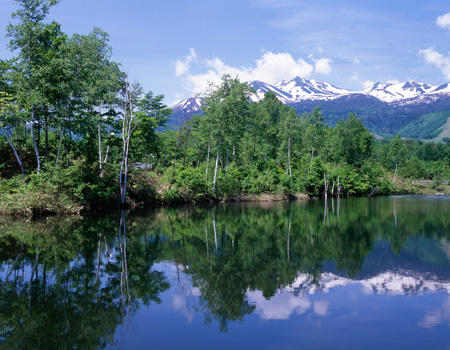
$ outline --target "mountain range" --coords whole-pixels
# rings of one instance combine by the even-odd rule
[[[320,107],[329,125],[335,125],[339,119],[344,119],[350,112],[355,112],[370,131],[379,135],[386,136],[393,135],[398,133],[405,137],[437,140],[450,137],[450,83],[435,85],[412,81],[402,82],[372,83],[363,90],[359,91],[354,91],[337,87],[329,83],[306,79],[301,77],[295,78],[275,84],[270,84],[260,81],[252,81],[245,83],[256,92],[250,96],[250,100],[256,102],[262,99],[267,91],[273,92],[282,103],[291,106],[300,114],[311,111],[316,107]],[[185,99],[173,106],[173,116],[169,122],[170,126],[174,127],[187,120],[194,114],[201,113],[202,97],[193,97]]]

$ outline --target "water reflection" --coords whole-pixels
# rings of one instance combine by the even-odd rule
[[[1,232],[1,271],[2,275],[0,300],[1,338],[7,348],[79,348],[88,349],[102,348],[113,342],[116,329],[119,324],[125,324],[136,311],[141,303],[147,305],[152,302],[160,302],[159,294],[170,287],[161,271],[149,271],[157,256],[158,244],[157,240],[150,240],[144,244],[139,239],[127,243],[126,223],[123,213],[120,217],[118,233],[114,234],[114,222],[109,220],[88,221],[68,219],[62,221],[51,218],[42,222],[3,221]]]
[[[206,323],[217,324],[220,331],[227,331],[235,321],[249,322],[251,314],[265,320],[289,320],[293,315],[326,319],[334,315],[342,297],[335,297],[344,290],[359,295],[421,295],[432,293],[447,295],[444,301],[423,313],[416,325],[426,330],[449,322],[450,266],[449,254],[450,224],[448,199],[400,197],[369,199],[365,198],[291,203],[222,205],[211,207],[164,208],[150,213],[131,214],[122,212],[110,217],[75,219],[50,218],[43,221],[29,222],[0,218],[1,293],[0,298],[0,346],[15,348],[101,348],[117,345],[117,331],[127,334],[133,319],[150,310],[158,310],[157,304],[169,305],[172,312],[181,314],[187,324],[193,324],[200,315]]]
[[[435,326],[445,322],[447,323],[450,329],[450,296],[447,296],[441,307],[437,309],[432,311],[428,311],[423,319],[419,322],[419,326],[426,328],[432,328]]]

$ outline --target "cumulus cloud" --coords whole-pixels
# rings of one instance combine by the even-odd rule
[[[426,63],[430,64],[441,70],[447,79],[450,79],[450,55],[445,56],[434,49],[433,48],[429,48],[427,49],[418,51],[420,55],[422,55]]]
[[[218,83],[224,74],[228,74],[234,77],[236,76],[242,81],[247,81],[258,80],[273,84],[283,80],[291,79],[296,76],[306,77],[310,77],[315,70],[317,73],[328,74],[332,70],[331,66],[332,60],[327,58],[322,58],[315,60],[311,63],[302,58],[294,58],[290,53],[276,53],[269,51],[264,53],[260,58],[255,61],[254,65],[245,67],[235,67],[227,64],[219,58],[215,57],[210,59],[199,59],[196,54],[195,50],[191,49],[190,53],[182,60],[177,61],[175,67],[175,74],[183,80],[185,89],[191,94],[202,93],[206,91],[210,83]],[[190,64],[195,61],[197,73],[193,73],[190,69]]]
[[[185,60],[177,60],[175,63],[175,72],[176,76],[179,76],[185,74],[189,69],[191,62],[195,60],[197,56],[197,55],[194,49],[190,47],[189,52],[189,54],[183,59]]]
[[[315,301],[313,305],[314,311],[314,313],[318,315],[319,316],[325,316],[328,314],[329,302],[325,300],[321,300],[319,301]]]
[[[332,60],[327,58],[322,58],[315,61],[315,71],[318,73],[325,74],[329,74],[332,70],[330,63],[331,65]]]
[[[432,328],[440,324],[444,323],[448,323],[449,328],[450,326],[450,295],[444,301],[441,307],[436,310],[432,311],[428,311],[425,315],[422,321],[419,322],[419,326],[426,328]]]
[[[370,80],[365,80],[367,81],[363,81],[362,84],[363,88],[366,89],[370,88],[374,83],[374,82]]]
[[[450,29],[450,12],[447,13],[441,16],[437,17],[436,22],[437,25],[442,28]]]
[[[281,291],[269,299],[266,299],[260,291],[249,291],[247,294],[248,301],[255,306],[256,313],[264,320],[287,320],[294,313],[300,315],[306,312],[311,306],[311,302],[305,297],[298,297],[289,292]]]

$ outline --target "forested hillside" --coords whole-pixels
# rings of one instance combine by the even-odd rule
[[[450,178],[450,147],[448,143],[437,144],[403,140],[398,135],[390,141],[376,142],[362,122],[377,106],[376,102],[363,113],[359,110],[345,109],[346,119],[325,120],[326,106],[305,111],[282,104],[273,92],[268,92],[257,103],[250,100],[254,90],[234,77],[224,76],[222,80],[203,101],[202,114],[185,123],[179,123],[175,129],[164,128],[172,111],[165,105],[163,96],[142,89],[139,83],[131,83],[118,62],[112,60],[108,34],[97,28],[88,34],[65,34],[58,23],[46,21],[54,0],[18,0],[18,9],[6,31],[14,58],[0,61],[0,213],[29,215],[79,212],[84,209],[98,209],[120,205],[154,205],[158,203],[212,200],[248,200],[267,193],[278,198],[292,198],[302,193],[312,196],[374,195],[418,190],[404,185],[398,178],[430,179],[434,181],[435,191],[443,191],[442,183]],[[388,116],[381,121],[388,128],[393,119]],[[440,122],[446,116],[437,114],[433,117]]]

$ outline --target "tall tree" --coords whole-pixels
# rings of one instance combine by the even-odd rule
[[[151,162],[150,158],[160,157],[161,149],[160,133],[156,132],[159,128],[164,127],[168,119],[168,116],[173,112],[163,103],[164,95],[155,95],[149,90],[143,97],[139,103],[141,111],[147,116],[141,120],[135,133],[133,136],[133,141],[136,146],[134,151],[144,156],[147,168],[148,168]]]
[[[28,115],[33,146],[35,153],[37,165],[37,172],[39,173],[41,166],[39,151],[34,132],[36,120],[36,112],[43,104],[43,98],[41,88],[41,79],[42,69],[45,64],[46,43],[43,39],[43,33],[46,27],[44,20],[48,14],[50,7],[56,4],[58,0],[15,0],[20,8],[11,16],[18,21],[18,23],[9,25],[7,29],[7,34],[10,39],[9,45],[12,50],[18,51],[17,64],[17,73],[16,78],[19,83],[17,91],[17,98],[19,105]]]
[[[281,159],[285,159],[286,169],[286,173],[292,178],[291,160],[293,155],[299,155],[298,152],[301,146],[301,141],[302,125],[293,108],[285,106],[284,105],[280,114],[280,120],[279,133],[280,143],[279,150]]]
[[[312,113],[308,113],[304,115],[305,124],[306,122],[304,133],[304,139],[305,145],[307,149],[311,154],[311,164],[315,153],[319,153],[322,147],[324,142],[325,132],[325,120],[320,110],[320,107],[316,107]]]
[[[407,151],[406,145],[399,135],[397,134],[390,143],[387,158],[391,168],[395,165],[395,169],[393,179],[393,183],[395,183],[397,177],[398,169],[399,165],[403,165],[406,157]]]
[[[373,150],[374,137],[370,133],[364,126],[354,113],[350,113],[346,120],[340,120],[335,127],[333,141],[335,147],[334,152],[338,160],[354,166],[361,166],[365,160],[371,157]]]
[[[7,61],[0,60],[0,131],[6,139],[11,148],[21,170],[23,181],[25,178],[25,171],[21,157],[12,139],[12,130],[17,129],[17,126],[20,121],[19,113],[17,108],[17,104],[14,103],[13,92],[13,88],[10,77],[11,63]]]
[[[224,75],[220,85],[211,95],[206,98],[202,109],[208,124],[211,131],[211,137],[216,153],[216,158],[213,185],[213,196],[215,191],[217,176],[219,157],[221,151],[223,150],[227,153],[231,150],[235,155],[237,144],[244,132],[244,123],[249,111],[249,97],[252,90],[245,84],[240,82],[237,78],[233,79],[228,75]]]

